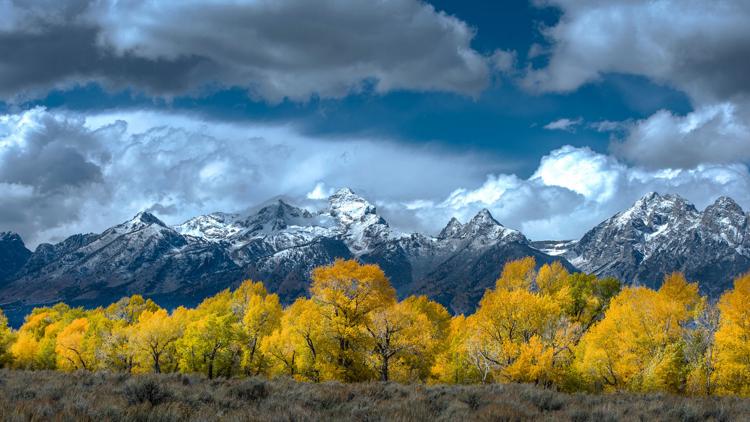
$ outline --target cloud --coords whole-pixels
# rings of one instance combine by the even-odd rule
[[[543,157],[536,172],[528,180],[505,174],[491,175],[478,187],[457,189],[441,201],[434,201],[412,209],[420,220],[436,222],[433,230],[438,231],[437,221],[444,225],[452,215],[465,222],[482,208],[488,208],[499,221],[508,227],[519,229],[532,239],[571,239],[580,237],[585,231],[627,207],[644,194],[651,191],[680,194],[700,207],[705,207],[721,195],[730,195],[747,209],[750,205],[750,173],[744,164],[700,164],[690,169],[648,169],[636,166],[629,166],[613,157],[595,152],[588,148],[565,146]]]
[[[502,50],[498,49],[491,55],[490,60],[491,64],[496,71],[507,74],[515,72],[517,63],[517,52],[512,50]]]
[[[475,31],[462,21],[418,0],[386,0],[376,4],[363,0],[337,1],[279,0],[275,1],[187,0],[178,2],[69,0],[37,2],[0,1],[0,96],[11,99],[42,96],[51,89],[93,82],[117,89],[132,88],[139,92],[163,96],[195,94],[222,87],[242,87],[253,96],[276,102],[286,98],[303,102],[313,96],[336,98],[371,87],[378,93],[395,90],[444,91],[476,96],[489,82],[489,59],[470,47]]]
[[[551,44],[548,64],[542,68],[530,69],[524,80],[524,85],[533,90],[563,92],[571,91],[608,73],[621,73],[645,76],[655,81],[668,84],[686,92],[697,102],[717,102],[747,96],[750,92],[750,61],[746,60],[750,52],[750,3],[744,0],[727,0],[719,2],[707,0],[613,0],[606,1],[576,0],[539,0],[536,5],[557,7],[562,10],[562,16],[555,25],[544,29],[543,33]]]
[[[398,202],[421,196],[440,197],[459,187],[479,183],[497,163],[475,155],[449,153],[431,145],[409,146],[383,139],[357,138],[344,142],[302,135],[292,126],[265,126],[246,123],[207,121],[195,115],[166,113],[149,110],[92,115],[86,118],[71,112],[51,111],[37,108],[20,113],[0,116],[0,217],[0,230],[18,231],[31,246],[44,241],[58,241],[73,233],[99,231],[130,218],[139,211],[150,210],[169,223],[178,223],[195,215],[216,211],[241,211],[277,195],[286,195],[304,201],[307,196],[324,197],[331,187],[349,186],[371,198]]]
[[[84,117],[74,113],[36,108],[25,112],[0,116],[0,230],[19,231],[31,246],[44,241],[58,241],[73,233],[98,232],[127,219],[139,211],[150,210],[169,223],[178,223],[193,216],[214,211],[241,212],[272,197],[283,195],[304,205],[325,198],[333,188],[348,186],[373,201],[392,226],[401,230],[437,233],[453,215],[465,221],[482,208],[489,208],[499,221],[534,238],[577,238],[587,229],[624,208],[648,191],[679,193],[703,207],[722,193],[730,195],[746,208],[750,207],[750,176],[747,165],[727,162],[670,168],[653,168],[588,149],[566,146],[552,151],[542,158],[535,172],[527,178],[501,172],[505,166],[494,157],[442,150],[434,146],[414,146],[379,138],[354,138],[345,142],[300,134],[293,126],[267,126],[247,123],[206,120],[197,115],[152,111],[117,111]]]
[[[729,102],[700,108],[684,116],[678,116],[666,110],[660,111],[646,119],[637,122],[632,126],[624,140],[612,142],[611,150],[617,155],[629,161],[651,168],[691,168],[704,163],[729,163],[750,161],[750,128],[737,114],[735,106]]]
[[[318,182],[312,190],[306,194],[306,199],[317,200],[322,200],[327,198],[331,196],[335,192],[335,188],[327,188],[323,182]]]
[[[744,0],[727,0],[719,2],[704,0],[611,0],[607,1],[573,0],[537,0],[537,6],[560,8],[562,14],[557,24],[541,29],[549,44],[544,54],[548,56],[545,66],[537,68],[529,67],[521,82],[527,89],[539,92],[569,92],[612,73],[639,75],[661,84],[666,84],[687,93],[693,104],[694,111],[683,116],[662,110],[643,120],[618,122],[605,121],[590,125],[594,130],[620,132],[610,148],[616,156],[630,163],[651,168],[693,168],[701,164],[732,163],[750,161],[750,64],[746,58],[750,56],[750,3]],[[547,128],[568,129],[567,119],[550,123]]]
[[[583,118],[572,119],[566,118],[562,118],[546,124],[543,128],[549,130],[558,130],[570,132],[575,132],[577,126],[580,126],[583,122]]]

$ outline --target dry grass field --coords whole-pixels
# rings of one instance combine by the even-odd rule
[[[564,394],[528,385],[423,386],[382,383],[345,384],[333,382],[318,384],[302,383],[287,379],[207,379],[199,376],[171,375],[154,375],[134,376],[110,373],[27,371],[0,370],[0,421],[204,421],[309,421],[332,420],[373,421],[517,421],[538,420],[561,421],[731,421],[750,420],[750,400],[728,397],[695,398],[663,395],[612,394],[608,395]]]

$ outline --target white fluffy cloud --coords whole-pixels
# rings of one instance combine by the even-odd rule
[[[750,209],[750,176],[747,165],[727,163],[705,164],[668,169],[632,165],[590,149],[565,146],[543,156],[536,171],[528,178],[496,172],[504,166],[491,157],[443,151],[429,146],[410,146],[383,139],[328,140],[300,134],[294,127],[203,120],[197,116],[150,111],[115,112],[86,117],[39,108],[0,117],[0,230],[18,230],[30,244],[59,240],[73,233],[99,231],[131,217],[140,210],[151,210],[169,223],[177,223],[192,216],[213,211],[240,211],[282,194],[302,202],[323,200],[335,187],[350,186],[376,203],[386,219],[399,229],[437,232],[453,215],[465,221],[482,208],[489,208],[501,223],[523,231],[532,238],[576,238],[592,226],[624,208],[648,191],[675,192],[703,207],[722,193],[733,197],[743,206]]]
[[[684,116],[678,116],[664,109],[647,118],[634,124],[624,140],[620,142],[614,142],[611,146],[612,152],[629,161],[653,168],[667,167],[672,168],[691,168],[703,163],[731,163],[741,161],[750,161],[750,127],[737,114],[736,107],[729,102],[700,108]]]
[[[610,156],[597,153],[590,149],[565,146],[543,157],[536,172],[527,180],[511,175],[490,175],[483,184],[473,189],[462,188],[451,193],[445,200],[426,203],[414,210],[423,221],[444,222],[451,216],[457,216],[464,222],[481,209],[488,208],[499,221],[505,225],[522,231],[533,239],[570,239],[579,237],[587,230],[612,215],[628,207],[643,194],[652,191],[680,194],[700,207],[705,207],[722,194],[731,196],[747,209],[750,205],[750,173],[747,166],[740,164],[700,164],[690,169],[669,169],[651,170],[641,167],[631,167]]]
[[[476,96],[489,82],[491,60],[471,48],[474,30],[458,18],[436,11],[430,4],[417,0],[386,0],[375,3],[365,0],[243,0],[189,0],[156,2],[147,0],[65,0],[36,2],[0,0],[0,94],[9,97],[42,95],[50,89],[91,82],[164,96],[197,93],[217,87],[242,87],[252,95],[274,102],[287,98],[303,102],[314,96],[338,98],[371,85],[378,93],[394,90],[445,91]]]
[[[77,232],[98,231],[129,218],[139,211],[149,209],[172,224],[198,214],[215,211],[239,211],[275,196],[286,195],[302,199],[307,195],[319,200],[332,187],[349,186],[374,199],[402,201],[423,195],[440,197],[459,187],[479,183],[494,163],[470,154],[456,156],[430,146],[406,146],[384,139],[352,139],[344,142],[301,135],[291,126],[268,126],[203,120],[194,116],[148,111],[102,114],[86,118],[70,113],[36,109],[0,117],[0,219],[0,230],[18,230],[31,245],[41,241],[56,240]]]
[[[621,140],[612,144],[612,151],[627,162],[652,168],[692,168],[700,164],[729,163],[750,160],[750,66],[750,2],[743,0],[609,0],[536,0],[537,6],[558,8],[563,12],[557,24],[542,30],[550,45],[543,53],[549,58],[543,67],[527,69],[521,84],[530,90],[542,92],[569,92],[611,73],[639,75],[661,84],[666,84],[688,94],[696,110],[685,116],[675,115],[668,111],[661,111],[642,121],[618,126],[616,122],[603,122],[593,128],[602,130],[629,128],[629,133]],[[554,128],[570,128],[561,121]]]

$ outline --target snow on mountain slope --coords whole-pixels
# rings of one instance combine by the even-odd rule
[[[588,232],[563,254],[573,265],[586,272],[616,277],[628,283],[658,286],[665,274],[674,271],[682,271],[690,278],[700,281],[703,292],[714,296],[730,286],[732,278],[750,269],[750,229],[748,225],[748,216],[731,198],[721,197],[702,212],[679,196],[650,193],[640,199],[630,208],[603,222]]]
[[[329,264],[337,258],[356,258],[381,265],[401,294],[410,294],[417,291],[440,296],[440,300],[457,312],[469,311],[477,303],[480,294],[495,281],[507,259],[528,254],[538,254],[541,263],[551,258],[531,248],[528,241],[520,232],[503,227],[485,209],[465,224],[453,219],[437,238],[420,234],[405,234],[391,228],[377,212],[375,205],[345,187],[332,194],[325,209],[312,210],[296,207],[282,200],[273,201],[246,215],[215,213],[196,217],[170,228],[152,214],[140,213],[130,220],[98,234],[75,235],[56,245],[40,245],[5,288],[0,288],[0,305],[17,309],[62,300],[78,304],[96,304],[118,299],[120,295],[139,293],[173,302],[197,300],[204,295],[238,283],[248,277],[263,281],[286,302],[306,293],[310,271],[316,266]]]

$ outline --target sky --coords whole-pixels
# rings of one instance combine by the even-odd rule
[[[29,246],[60,241],[74,233],[99,232],[146,209],[171,225],[213,211],[241,212],[279,195],[316,207],[335,189],[347,186],[369,199],[394,228],[436,234],[453,215],[463,222],[485,207],[504,225],[523,231],[531,239],[573,239],[651,191],[680,194],[701,209],[725,194],[750,211],[750,3],[744,0],[509,0],[498,2],[463,0],[191,0],[158,2],[146,0],[0,0],[0,230],[18,231]]]

